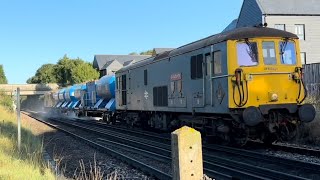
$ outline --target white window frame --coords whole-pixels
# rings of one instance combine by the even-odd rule
[[[307,57],[306,52],[300,52],[301,63],[304,65],[305,64],[307,64]]]
[[[286,25],[284,24],[276,24],[275,23],[274,28],[277,29],[281,30],[286,31]],[[281,26],[284,28],[279,28]]]
[[[295,24],[295,33],[299,38],[301,40],[306,40],[305,35],[305,24]]]

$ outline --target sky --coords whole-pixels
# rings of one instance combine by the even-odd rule
[[[238,17],[243,0],[225,0],[221,1],[215,0],[157,0],[76,0],[0,0],[0,62],[4,67],[5,73],[10,84],[25,84],[27,79],[33,76],[38,68],[47,63],[55,63],[66,54],[72,58],[79,58],[92,62],[95,54],[128,54],[132,52],[140,52],[155,48],[175,48],[208,36],[221,32],[230,22]]]

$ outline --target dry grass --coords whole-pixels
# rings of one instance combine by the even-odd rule
[[[22,139],[21,150],[19,151],[17,147],[17,135],[16,117],[14,113],[7,107],[3,107],[3,105],[0,105],[0,179],[20,179],[56,179],[51,170],[44,165],[42,157],[42,152],[43,146],[42,139],[32,134],[32,132],[25,127],[22,127],[21,131]],[[0,95],[0,99],[2,98]]]
[[[87,169],[85,164],[83,160],[80,160],[79,165],[80,163],[80,167],[79,171],[76,170],[75,174],[74,179],[79,180],[102,180],[104,177],[104,173],[101,169],[97,164],[96,159],[94,154],[94,158],[93,165],[90,161],[89,164],[89,169]],[[108,177],[107,179],[109,179]]]

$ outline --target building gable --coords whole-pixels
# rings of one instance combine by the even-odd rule
[[[244,0],[240,13],[237,24],[237,27],[244,27],[255,26],[259,26],[261,23],[262,25],[262,10],[260,6],[257,2],[256,0]]]

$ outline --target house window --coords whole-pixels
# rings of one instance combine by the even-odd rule
[[[275,24],[274,28],[277,29],[285,31],[286,29],[286,28],[285,24]]]
[[[148,81],[147,70],[144,70],[144,85],[145,85],[149,84],[146,82]]]
[[[305,40],[305,25],[303,24],[296,24],[295,27],[295,33],[299,38],[301,40]]]
[[[192,56],[191,59],[191,79],[199,79],[203,78],[203,70],[202,66],[203,62],[203,56],[204,55],[200,54],[196,56]]]
[[[213,56],[214,58],[214,67],[213,72],[214,74],[218,74],[222,73],[222,65],[221,61],[222,61],[221,51],[216,51]]]
[[[306,52],[302,52],[300,53],[301,59],[301,63],[303,64],[307,64],[306,59]]]
[[[100,78],[106,75],[107,74],[107,70],[105,69],[101,70],[100,71]]]

